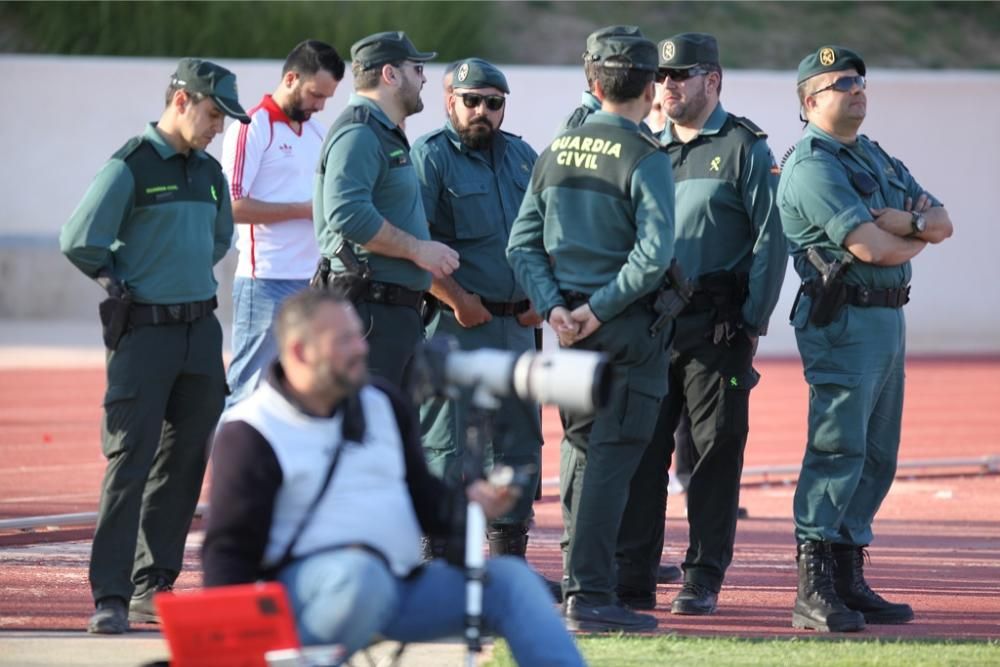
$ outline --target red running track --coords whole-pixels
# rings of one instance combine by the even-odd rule
[[[914,605],[918,619],[909,625],[872,627],[859,636],[977,638],[1000,638],[1000,476],[969,468],[962,470],[929,470],[899,478],[878,517],[869,573],[871,582],[888,597],[904,599]],[[104,463],[99,448],[100,406],[104,383],[102,369],[0,370],[0,519],[95,510]],[[751,516],[739,525],[735,557],[715,615],[707,618],[676,617],[659,609],[660,630],[685,634],[751,636],[797,636],[809,633],[792,630],[789,622],[795,584],[794,547],[790,517],[792,486],[778,482],[767,486],[749,478],[741,497]],[[909,360],[901,461],[977,457],[1000,452],[1000,359]],[[91,608],[86,573],[88,529],[0,533],[0,629],[81,629]],[[752,397],[751,430],[745,466],[798,464],[804,441],[807,390],[797,360],[760,360],[762,380]],[[536,522],[528,559],[548,576],[558,576],[560,518],[556,489],[550,486],[536,508]],[[687,538],[682,502],[673,501],[669,511],[667,559],[677,561]],[[557,475],[560,431],[557,414],[546,411],[543,475]],[[180,587],[198,586],[197,533],[193,537]],[[678,586],[666,584],[659,589],[659,606],[666,609]]]

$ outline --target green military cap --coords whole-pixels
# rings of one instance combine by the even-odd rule
[[[659,67],[666,69],[688,69],[700,64],[719,65],[719,53],[717,40],[713,35],[702,33],[681,33],[660,42],[658,46],[659,58]]]
[[[489,87],[495,88],[506,94],[510,92],[507,81],[503,73],[494,65],[480,58],[470,58],[456,62],[455,64],[452,88],[475,89]]]
[[[195,58],[185,58],[179,61],[176,71],[172,76],[172,84],[189,92],[202,94],[210,97],[225,114],[244,123],[250,123],[250,118],[239,103],[236,76],[229,70],[211,62]]]
[[[586,51],[583,55],[584,59],[600,50],[602,42],[609,37],[633,37],[642,38],[643,36],[639,27],[628,25],[612,25],[597,30],[588,35]]]
[[[610,36],[604,38],[596,45],[594,50],[586,55],[586,59],[596,63],[601,67],[645,70],[650,71],[656,71],[658,63],[656,45],[651,41],[642,37],[624,36]]]
[[[351,60],[360,62],[363,69],[368,69],[388,63],[393,63],[407,60],[420,62],[432,60],[437,56],[437,52],[419,52],[404,32],[400,31],[390,31],[377,33],[363,38],[352,45],[351,50]]]
[[[803,58],[798,67],[797,84],[819,74],[844,70],[854,67],[860,75],[864,76],[866,72],[866,66],[861,56],[852,50],[838,46],[824,46]]]

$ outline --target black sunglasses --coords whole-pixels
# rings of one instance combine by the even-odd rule
[[[839,78],[831,84],[827,86],[812,92],[810,95],[816,95],[827,90],[833,90],[837,92],[846,93],[852,91],[856,84],[863,91],[866,87],[866,81],[864,76],[859,75],[847,76]]]
[[[684,69],[661,69],[657,70],[655,79],[657,83],[663,83],[668,78],[676,82],[682,82],[696,76],[704,75],[709,71],[698,66]]]
[[[473,93],[455,93],[455,95],[461,98],[465,108],[474,109],[485,103],[486,107],[489,111],[498,111],[504,107],[505,103],[505,97],[501,95],[485,95]]]

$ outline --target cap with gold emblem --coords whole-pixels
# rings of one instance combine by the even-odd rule
[[[700,64],[719,65],[719,52],[716,38],[712,35],[704,33],[681,33],[660,42],[658,46],[659,58],[659,67],[665,69],[689,69]]]
[[[840,71],[853,68],[863,77],[866,73],[866,66],[861,56],[852,50],[839,46],[824,46],[803,58],[798,67],[797,85],[821,73]]]
[[[494,65],[480,58],[469,58],[455,63],[453,82],[453,88],[475,89],[491,87],[495,88],[506,94],[510,93],[507,81],[503,73]]]

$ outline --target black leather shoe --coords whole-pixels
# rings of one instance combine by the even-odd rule
[[[156,613],[153,597],[159,592],[170,592],[173,588],[171,583],[167,577],[160,575],[156,575],[149,579],[147,586],[142,592],[132,597],[129,604],[128,621],[139,623],[159,623],[159,619]]]
[[[653,610],[656,606],[656,597],[655,592],[644,592],[631,589],[618,588],[616,592],[620,602],[633,609],[644,610]]]
[[[96,611],[88,621],[87,632],[95,634],[121,634],[127,632],[129,628],[128,614],[125,599],[118,597],[106,597],[96,602]]]
[[[711,615],[716,609],[718,593],[705,586],[691,582],[685,582],[681,590],[674,599],[671,606],[671,613],[681,615]]]
[[[657,583],[670,583],[681,579],[683,575],[681,568],[674,565],[661,565],[658,566],[656,579]]]
[[[616,604],[598,605],[591,605],[579,600],[578,596],[571,596],[566,604],[564,613],[566,618],[568,628],[573,631],[594,632],[635,632],[651,630],[657,628],[657,619],[651,615],[638,613],[625,606]]]

